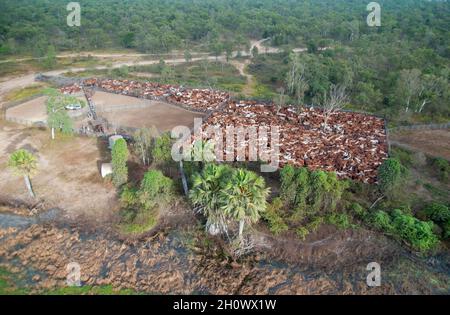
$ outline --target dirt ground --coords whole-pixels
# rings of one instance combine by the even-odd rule
[[[20,121],[24,120],[32,123],[42,121],[47,121],[46,104],[47,96],[42,96],[23,103],[14,107],[10,108],[6,111],[6,117]]]
[[[442,157],[450,161],[450,130],[422,130],[406,131],[395,133],[390,136],[391,141],[395,144],[397,143],[404,146],[411,148],[413,150],[417,150],[432,156],[438,157]]]
[[[191,112],[165,103],[157,102],[153,102],[151,107],[110,112],[101,113],[98,115],[103,117],[113,124],[128,127],[135,127],[139,128],[155,126],[160,132],[170,131],[173,127],[181,125],[183,126],[192,127],[194,123],[194,118],[200,118],[205,116],[203,114]]]
[[[92,99],[95,105],[97,111],[101,112],[104,111],[114,110],[118,107],[125,106],[140,106],[140,105],[144,106],[150,104],[149,100],[123,95],[111,93],[100,91],[96,91],[93,96]]]
[[[7,109],[5,117],[19,123],[23,122],[31,124],[38,122],[45,122],[47,119],[47,115],[46,104],[47,96],[41,96],[22,103],[16,106]],[[77,96],[77,98],[86,103],[86,99],[84,95],[82,96]],[[81,114],[74,111],[70,111],[69,114]],[[86,113],[87,106],[82,110]]]
[[[38,172],[32,179],[33,187],[38,198],[42,201],[47,209],[57,207],[65,210],[68,217],[86,216],[93,220],[108,220],[117,208],[116,192],[112,185],[104,182],[99,174],[99,164],[107,159],[105,146],[95,138],[79,137],[63,138],[59,137],[52,141],[48,130],[43,130],[35,128],[25,128],[19,125],[0,121],[0,200],[4,202],[20,202],[28,204],[37,202],[29,198],[23,178],[13,175],[10,169],[6,166],[9,155],[17,149],[24,148],[34,153],[38,158]]]
[[[193,226],[188,214],[177,213],[183,220],[159,230],[144,238],[132,240],[121,240],[97,228],[89,229],[89,223],[81,227],[67,227],[59,223],[33,224],[28,227],[0,228],[0,266],[18,274],[25,275],[23,286],[36,289],[47,289],[66,286],[67,265],[72,262],[80,264],[82,285],[109,285],[117,289],[133,289],[140,292],[166,294],[370,294],[448,294],[449,278],[439,264],[430,265],[426,261],[410,257],[399,246],[383,237],[368,231],[335,231],[326,237],[318,236],[317,240],[302,244],[298,241],[264,239],[265,246],[252,255],[240,261],[233,261],[224,256],[218,241],[205,235]],[[370,287],[366,284],[367,264],[373,261],[379,262],[382,267],[382,286]],[[286,256],[291,256],[296,256],[294,264],[283,261]]]

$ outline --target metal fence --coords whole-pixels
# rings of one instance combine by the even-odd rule
[[[448,123],[432,124],[421,124],[405,126],[400,126],[392,128],[389,129],[389,132],[393,133],[395,132],[411,130],[431,130],[446,129],[450,128],[450,122],[446,122]]]

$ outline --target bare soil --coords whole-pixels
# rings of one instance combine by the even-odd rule
[[[409,148],[415,151],[420,151],[429,155],[438,157],[442,157],[450,161],[450,130],[421,130],[405,131],[392,134],[390,137],[393,143],[398,143],[401,145],[405,145]]]
[[[99,164],[105,160],[105,154],[102,154],[103,147],[96,138],[78,137],[50,139],[50,131],[33,128],[24,128],[15,124],[0,122],[0,201],[21,201],[25,203],[35,203],[37,200],[31,200],[27,192],[23,178],[15,176],[6,165],[10,154],[19,148],[24,148],[34,153],[38,158],[38,172],[32,179],[33,187],[38,198],[44,202],[47,208],[54,207],[64,209],[69,217],[75,217],[81,215],[87,216],[93,220],[108,220],[118,207],[116,197],[116,192],[112,185],[103,181],[99,172]]]
[[[199,118],[204,117],[204,113],[192,112],[176,106],[166,103],[122,95],[98,91],[93,96],[94,104],[105,111],[98,112],[98,115],[104,118],[109,122],[117,126],[141,128],[155,126],[160,132],[170,131],[173,127],[181,125],[183,126],[192,127],[194,122],[194,118]],[[141,105],[146,107],[139,108],[123,109],[123,106],[131,106],[135,105],[139,106]],[[122,107],[120,110],[118,107]]]
[[[111,285],[117,289],[129,288],[140,292],[168,294],[330,294],[418,294],[449,293],[449,273],[436,261],[420,259],[407,254],[396,244],[369,231],[325,231],[328,237],[323,237],[320,232],[316,236],[317,240],[305,243],[287,239],[288,244],[269,238],[264,239],[265,246],[260,248],[253,254],[238,261],[231,260],[225,255],[218,240],[207,236],[194,226],[192,214],[186,213],[173,214],[177,219],[142,239],[120,239],[106,230],[89,229],[90,223],[83,224],[83,228],[71,226],[56,221],[43,224],[33,224],[26,227],[0,228],[0,265],[15,273],[27,275],[29,289],[46,289],[66,286],[67,264],[75,262],[81,266],[81,280],[83,285]],[[370,287],[366,285],[367,264],[373,261],[379,262],[382,267],[382,286]],[[287,255],[296,256],[294,263],[284,260]]]
[[[99,112],[104,111],[113,110],[118,107],[125,106],[137,106],[142,105],[144,106],[150,104],[149,100],[118,94],[104,92],[102,91],[96,91],[92,97],[92,101],[95,103],[96,108]]]
[[[6,117],[19,120],[24,120],[30,122],[47,121],[46,105],[45,103],[47,99],[46,95],[39,97],[10,108],[6,110]]]

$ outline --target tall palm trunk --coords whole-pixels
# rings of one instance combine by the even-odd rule
[[[243,233],[245,221],[244,220],[240,220],[239,223],[239,238],[242,242],[243,237]]]
[[[24,175],[24,177],[25,183],[29,193],[32,198],[35,198],[35,195],[33,190],[32,187],[30,179],[28,175]]]
[[[51,129],[51,137],[53,141],[55,138],[55,129],[53,126]]]

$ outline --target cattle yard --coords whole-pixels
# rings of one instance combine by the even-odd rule
[[[371,183],[376,182],[377,168],[388,155],[388,147],[384,119],[366,114],[350,112],[336,112],[328,119],[328,128],[323,128],[323,117],[322,110],[317,108],[296,108],[289,106],[279,108],[273,104],[266,104],[253,101],[234,101],[227,92],[204,89],[192,89],[181,86],[147,82],[90,78],[61,88],[61,92],[78,96],[85,93],[88,103],[92,104],[97,118],[105,123],[102,133],[112,133],[118,130],[129,130],[154,126],[161,132],[169,131],[174,127],[180,125],[192,128],[195,118],[204,118],[203,131],[209,126],[276,126],[280,129],[279,158],[281,165],[289,164],[328,171],[335,171],[340,178],[348,178]],[[45,99],[39,98],[7,109],[6,117],[13,114],[17,121],[30,115],[36,115],[42,120],[45,115]],[[93,118],[91,113],[76,118],[75,128],[86,131],[88,122]]]

